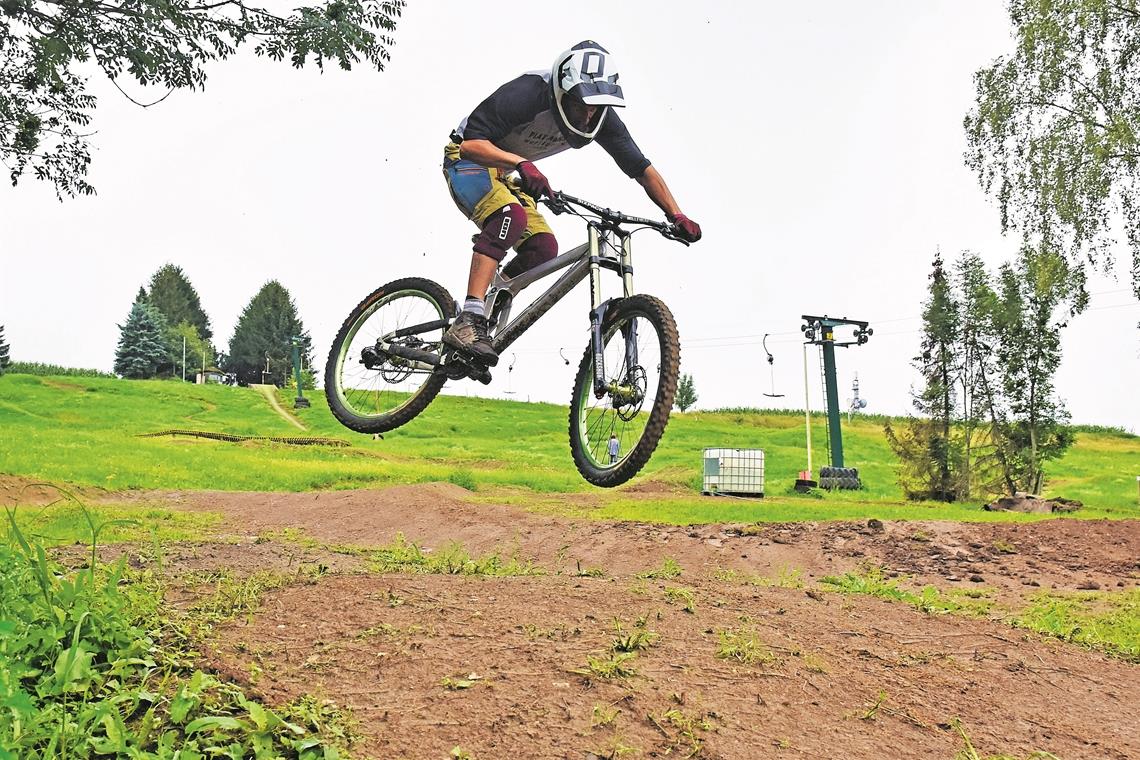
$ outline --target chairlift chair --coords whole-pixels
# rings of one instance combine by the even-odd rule
[[[767,360],[770,370],[770,393],[764,393],[763,396],[771,398],[782,398],[786,394],[779,394],[775,393],[774,380],[774,355],[766,348],[766,341],[769,334],[764,334],[762,341],[763,349],[767,355]]]

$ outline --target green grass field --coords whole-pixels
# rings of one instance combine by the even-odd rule
[[[474,498],[490,498],[563,513],[572,510],[558,494],[586,491],[595,498],[573,502],[595,517],[653,520],[670,523],[847,519],[925,519],[1024,520],[1041,518],[981,512],[976,504],[907,503],[895,483],[894,460],[882,433],[882,418],[862,418],[843,425],[847,465],[859,467],[865,490],[802,496],[789,488],[805,462],[803,417],[791,414],[734,412],[674,414],[661,445],[645,470],[630,486],[650,480],[675,486],[652,498],[628,493],[629,486],[609,491],[592,488],[575,471],[568,452],[566,407],[441,395],[418,419],[378,440],[346,430],[330,415],[320,392],[309,393],[313,407],[296,411],[310,431],[303,434],[278,416],[255,391],[240,388],[188,385],[170,381],[126,381],[104,378],[7,375],[0,380],[0,473],[59,483],[110,489],[202,489],[289,491],[375,487],[408,482],[450,481],[475,491]],[[1080,432],[1076,444],[1061,461],[1050,464],[1047,492],[1084,501],[1081,517],[1140,517],[1135,476],[1140,475],[1140,437],[1110,431]],[[763,448],[766,453],[767,496],[762,500],[701,497],[701,452],[704,447]],[[264,436],[332,436],[352,443],[348,448],[293,446],[266,442],[227,443],[193,438],[139,438],[140,434],[175,428]],[[823,417],[812,419],[816,468],[822,463],[825,443]]]

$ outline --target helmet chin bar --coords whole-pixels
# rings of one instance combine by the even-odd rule
[[[595,42],[586,40],[562,53],[555,61],[551,71],[551,81],[558,118],[567,131],[580,138],[592,140],[601,129],[610,108],[624,105],[624,97],[618,81],[619,77],[618,69],[613,56],[604,48]],[[593,123],[585,129],[580,128],[569,119],[564,104],[564,97],[576,91],[585,103],[597,106],[600,110]]]
[[[576,126],[565,111],[563,101],[569,94],[556,87],[555,94],[555,99],[559,117],[564,125],[575,134],[583,138],[592,140],[600,130],[610,110],[611,106],[598,106],[598,111],[595,115],[593,127],[587,131],[583,131]]]

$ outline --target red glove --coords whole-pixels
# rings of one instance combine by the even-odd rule
[[[670,216],[670,222],[674,225],[679,236],[690,243],[699,241],[702,235],[700,226],[682,213],[678,213]]]
[[[530,161],[522,161],[515,167],[520,176],[520,181],[523,191],[537,200],[544,195],[553,196],[553,191],[548,180],[536,166]]]

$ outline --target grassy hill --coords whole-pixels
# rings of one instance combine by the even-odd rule
[[[249,389],[190,385],[167,381],[124,381],[106,378],[5,375],[0,382],[0,473],[113,490],[132,489],[308,490],[380,486],[397,483],[449,480],[486,497],[564,513],[577,511],[601,517],[649,519],[677,522],[858,518],[1028,519],[979,512],[977,506],[906,503],[895,482],[894,463],[878,418],[859,418],[843,425],[847,465],[860,467],[864,491],[805,496],[790,491],[797,471],[805,467],[803,417],[794,414],[737,412],[675,414],[659,449],[642,474],[626,487],[604,492],[585,483],[573,467],[568,450],[565,406],[442,396],[417,420],[379,440],[347,431],[331,416],[320,393],[309,393],[313,406],[296,412],[310,432],[302,433],[276,414],[259,394]],[[1085,501],[1087,517],[1140,517],[1135,478],[1140,474],[1140,437],[1111,431],[1079,432],[1077,443],[1063,459],[1050,465],[1047,492]],[[701,450],[706,447],[763,448],[766,453],[767,496],[763,501],[700,497]],[[177,428],[262,436],[314,435],[341,438],[351,447],[292,446],[265,442],[228,443],[190,438],[139,438],[139,434]],[[813,418],[815,465],[823,464],[824,418]],[[283,393],[283,406],[293,406]]]

